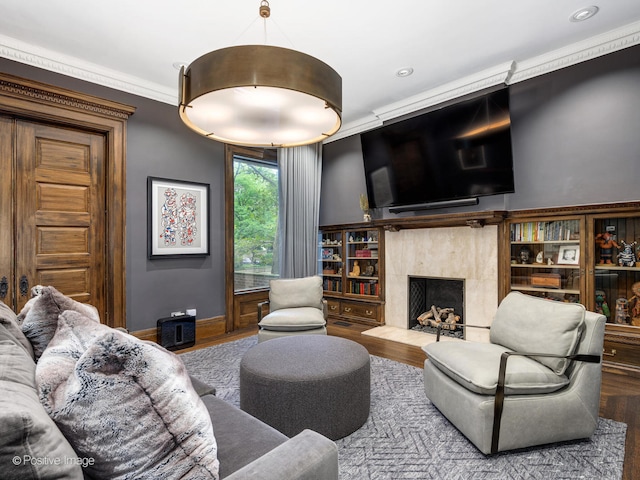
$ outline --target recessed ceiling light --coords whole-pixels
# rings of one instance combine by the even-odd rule
[[[568,19],[572,22],[580,22],[588,19],[594,16],[600,9],[596,6],[591,6],[582,8],[574,12]]]
[[[405,77],[409,76],[414,72],[413,68],[409,67],[399,69],[396,73],[396,76],[401,77]]]

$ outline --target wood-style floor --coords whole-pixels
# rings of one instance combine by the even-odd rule
[[[623,480],[640,480],[640,378],[608,371],[603,372],[600,407],[600,416],[628,424],[623,476]],[[362,335],[361,332],[371,327],[355,324],[346,326],[329,321],[328,330],[329,334],[349,339],[360,343],[368,350],[370,354],[391,359],[421,368],[424,364],[425,356],[420,348],[400,343]],[[257,333],[257,328],[250,328],[221,337],[202,339],[192,349],[197,349],[242,338]]]

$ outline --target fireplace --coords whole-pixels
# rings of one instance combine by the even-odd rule
[[[456,325],[464,324],[464,297],[465,283],[464,279],[412,276],[408,276],[408,317],[407,328],[413,330],[434,334],[437,332],[436,323],[442,323],[441,335],[449,336],[464,339],[464,330]]]

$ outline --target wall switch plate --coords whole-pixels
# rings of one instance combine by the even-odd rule
[[[192,309],[187,309],[186,312],[187,315],[194,316],[195,318],[196,314],[196,311],[198,311],[194,308]]]

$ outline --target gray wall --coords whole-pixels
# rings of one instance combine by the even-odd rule
[[[128,122],[127,141],[127,226],[126,262],[127,327],[133,331],[156,327],[157,318],[167,317],[172,311],[197,308],[197,318],[209,318],[225,314],[224,288],[224,149],[222,144],[204,138],[188,130],[179,119],[176,107],[85,82],[0,58],[0,71],[135,106],[137,110]],[[206,258],[170,260],[147,260],[147,209],[146,182],[148,176],[153,176],[207,183],[211,186],[210,218],[211,255]]]
[[[385,209],[374,213],[377,218],[489,210],[510,210],[640,200],[640,45],[516,84],[511,86],[511,110],[515,184],[515,194],[481,197],[477,206],[443,209],[393,215]],[[359,134],[324,145],[320,224],[325,225],[363,221],[359,206],[359,193],[366,193]]]
[[[0,58],[0,71],[48,83],[135,106],[137,110],[128,123],[127,160],[127,326],[133,331],[155,327],[156,320],[176,310],[198,308],[198,319],[224,315],[224,231],[223,146],[189,131],[180,121],[175,107]],[[619,52],[512,86],[512,111],[516,194],[480,198],[479,206],[453,209],[449,211],[518,209],[640,199],[640,50],[639,46]],[[201,259],[171,260],[147,260],[146,179],[148,175],[209,183],[211,187],[211,256]],[[325,144],[320,224],[360,222],[359,194],[366,192],[359,135]],[[379,216],[396,217],[388,212],[375,212]]]

